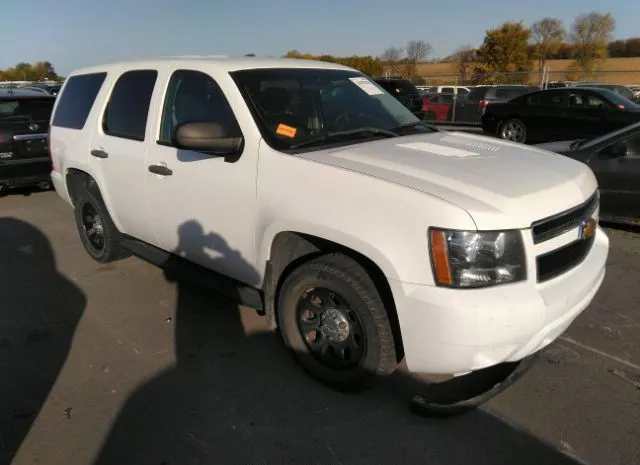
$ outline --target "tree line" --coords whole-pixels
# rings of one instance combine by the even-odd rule
[[[56,72],[54,66],[48,61],[39,61],[34,64],[23,62],[16,65],[5,70],[0,70],[0,81],[29,81],[52,80],[57,80],[60,78]]]
[[[482,44],[478,47],[468,46],[460,47],[454,54],[434,62],[451,62],[461,80],[469,83],[484,82],[499,82],[508,73],[519,73],[523,82],[527,81],[531,70],[537,69],[541,76],[549,59],[575,59],[571,73],[577,76],[589,76],[595,73],[607,57],[640,57],[640,37],[613,41],[613,34],[616,24],[612,14],[592,12],[578,15],[567,29],[560,18],[545,17],[527,27],[521,22],[508,21],[495,28],[487,30]],[[402,75],[417,82],[417,65],[427,60],[433,51],[431,45],[423,40],[412,40],[403,47],[390,46],[379,57],[335,57],[328,55],[317,56],[301,53],[295,50],[288,52],[285,56],[335,62],[356,68],[369,75],[380,75],[386,72]]]

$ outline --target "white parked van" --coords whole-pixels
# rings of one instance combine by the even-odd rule
[[[58,194],[74,208],[79,235],[90,256],[103,263],[131,253],[196,280],[259,310],[274,328],[278,325],[285,343],[313,376],[341,390],[367,385],[375,377],[392,373],[403,356],[411,372],[458,375],[525,360],[554,341],[591,302],[604,278],[609,239],[598,226],[598,183],[586,165],[536,148],[470,134],[443,132],[425,125],[371,79],[350,68],[330,63],[285,59],[191,57],[120,63],[77,70],[69,75],[55,104],[50,135],[54,184]]]

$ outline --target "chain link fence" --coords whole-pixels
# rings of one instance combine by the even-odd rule
[[[492,101],[505,101],[523,94],[545,88],[570,87],[588,83],[592,84],[596,83],[607,85],[625,86],[626,90],[619,87],[614,90],[630,99],[640,99],[640,70],[624,71],[600,71],[588,74],[570,70],[556,71],[546,70],[542,72],[523,72],[482,74],[476,73],[422,76],[414,79],[414,83],[423,93],[423,109],[425,113],[425,119],[445,124],[449,123],[475,125],[479,125],[484,108]],[[487,89],[486,86],[496,86],[492,89]]]

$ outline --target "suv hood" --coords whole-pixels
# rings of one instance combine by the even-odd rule
[[[591,170],[584,164],[542,149],[478,135],[454,132],[436,132],[436,133],[385,139],[331,149],[304,153],[301,157],[357,172],[411,188],[441,199],[464,209],[471,215],[479,229],[527,228],[534,222],[573,207],[587,200],[597,188],[597,182]]]

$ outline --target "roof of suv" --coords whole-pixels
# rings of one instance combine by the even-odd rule
[[[180,56],[176,57],[163,57],[154,59],[123,61],[110,63],[77,69],[70,73],[70,76],[95,72],[103,72],[109,69],[115,69],[121,66],[157,66],[160,64],[185,66],[194,65],[202,65],[203,62],[214,66],[222,71],[230,72],[241,70],[263,68],[313,68],[330,69],[353,70],[352,68],[334,63],[328,62],[302,59],[288,58],[283,58],[265,59],[252,57],[240,58],[232,58],[220,56]]]

